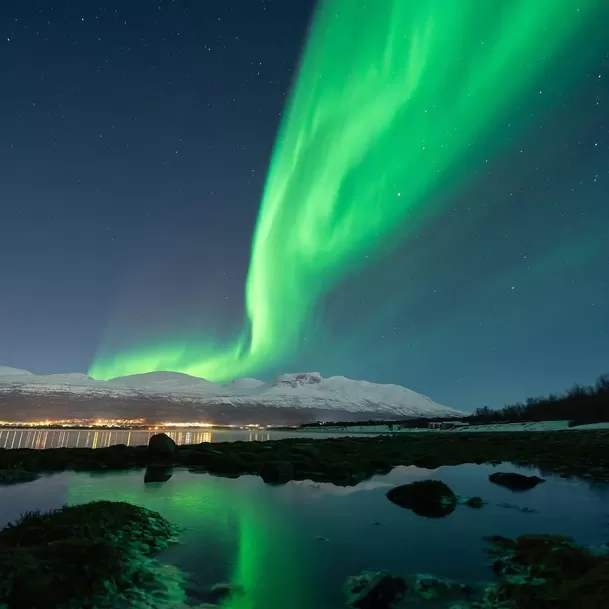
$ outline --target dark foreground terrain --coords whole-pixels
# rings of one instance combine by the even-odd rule
[[[47,513],[34,512],[26,513],[17,522],[10,524],[0,531],[0,604],[8,609],[48,609],[62,607],[94,607],[110,609],[135,603],[134,591],[144,588],[151,589],[158,588],[152,562],[145,559],[147,555],[166,546],[174,537],[177,531],[156,512],[121,502],[100,501],[78,506],[67,507]]]
[[[186,467],[196,471],[235,477],[244,474],[259,474],[268,482],[286,482],[292,479],[307,479],[347,486],[353,485],[376,474],[387,473],[395,466],[410,465],[431,469],[446,465],[510,462],[523,466],[539,467],[544,472],[567,476],[579,476],[600,481],[609,481],[609,430],[596,431],[521,432],[510,433],[406,434],[366,437],[327,438],[312,440],[298,438],[261,442],[207,443],[197,445],[177,446],[164,434],[154,435],[150,446],[130,447],[119,445],[106,448],[0,449],[0,484],[4,476],[15,480],[18,470],[24,473],[70,470],[116,470],[160,465]]]
[[[170,478],[174,466],[231,477],[247,474],[259,474],[266,483],[283,483],[293,479],[307,479],[351,486],[376,474],[389,472],[396,465],[413,465],[431,470],[447,464],[508,462],[539,468],[542,472],[609,482],[609,431],[564,431],[532,433],[406,434],[379,436],[222,443],[178,446],[165,434],[153,435],[148,446],[134,447],[119,445],[107,448],[0,449],[0,484],[19,484],[34,480],[39,473],[66,470],[95,471],[146,468],[145,482],[162,482]],[[30,513],[0,531],[0,604],[8,609],[69,609],[91,607],[111,609],[132,607],[142,595],[165,595],[161,568],[152,555],[175,539],[176,529],[157,513],[129,504],[104,501],[56,510],[47,514]],[[594,549],[577,546],[572,539],[553,535],[528,535],[514,540],[498,537],[489,538],[489,564],[494,580],[475,588],[428,574],[405,576],[383,572],[364,572],[347,580],[347,608],[387,609],[427,600],[465,609],[606,609],[609,592],[609,545]],[[392,488],[386,499],[425,518],[443,518],[461,503],[478,510],[485,504],[480,497],[460,498],[443,482],[424,480]],[[495,471],[489,481],[522,491],[544,483],[541,477]]]

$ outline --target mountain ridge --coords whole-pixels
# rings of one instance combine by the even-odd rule
[[[64,407],[62,400],[80,412],[79,402],[83,404],[93,401],[104,409],[117,407],[122,413],[143,415],[147,403],[152,410],[171,411],[176,420],[194,420],[192,416],[207,416],[211,410],[239,418],[238,410],[267,409],[284,410],[287,418],[294,419],[301,410],[304,419],[309,420],[304,411],[343,413],[344,417],[360,418],[389,417],[397,418],[420,417],[456,417],[464,415],[461,411],[436,403],[430,398],[398,385],[378,384],[336,376],[326,378],[317,372],[288,373],[280,375],[270,384],[256,379],[238,379],[228,384],[217,384],[198,377],[176,372],[154,372],[114,378],[107,381],[96,380],[85,374],[77,373],[38,375],[19,369],[0,367],[0,418],[5,420],[11,401],[8,396],[27,396],[32,403],[37,399],[43,404],[46,396],[54,405]]]

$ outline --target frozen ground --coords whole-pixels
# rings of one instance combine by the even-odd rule
[[[583,425],[572,428],[568,428],[568,421],[510,423],[483,425],[471,425],[447,430],[422,428],[410,429],[396,429],[390,430],[387,425],[369,426],[328,426],[307,428],[307,432],[309,431],[322,434],[327,433],[371,434],[392,433],[437,433],[492,432],[558,431],[565,430],[573,431],[609,429],[609,422]]]

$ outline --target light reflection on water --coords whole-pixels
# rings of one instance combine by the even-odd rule
[[[134,430],[67,430],[53,429],[49,430],[39,429],[0,429],[0,448],[12,449],[25,448],[39,449],[65,447],[102,448],[122,443],[128,446],[146,445],[153,434],[163,431],[173,439],[178,444],[197,444],[206,442],[255,441],[264,441],[277,438],[277,433],[261,431],[237,430],[181,430],[177,429],[148,431]]]
[[[170,436],[178,445],[199,444],[205,442],[265,441],[296,437],[300,438],[319,439],[320,432],[259,430],[237,429],[181,429],[177,428],[159,429],[153,431],[133,430],[117,430],[89,429],[85,430],[65,429],[0,429],[0,448],[12,449],[25,448],[40,449],[66,447],[101,448],[119,444],[130,446],[146,445],[153,434],[163,432]],[[324,433],[322,437],[344,437],[351,434],[341,432],[336,433]]]

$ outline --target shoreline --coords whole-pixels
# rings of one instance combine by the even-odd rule
[[[558,420],[554,421],[526,421],[522,422],[475,424],[443,429],[423,427],[412,428],[408,427],[400,427],[401,423],[369,425],[355,424],[340,425],[326,424],[294,427],[284,426],[212,425],[208,424],[197,426],[185,422],[183,426],[177,423],[171,425],[113,426],[106,425],[102,426],[94,425],[89,426],[39,425],[25,423],[0,425],[0,431],[109,431],[162,432],[185,431],[253,431],[273,433],[314,434],[358,434],[378,434],[458,433],[535,432],[576,431],[609,430],[609,422],[583,424],[570,427],[568,420]]]
[[[260,475],[265,479],[264,470],[271,471],[270,478],[278,477],[277,482],[308,479],[317,482],[329,482],[343,486],[352,486],[375,475],[389,473],[395,466],[412,465],[428,469],[451,465],[510,462],[522,466],[534,467],[554,475],[577,476],[609,483],[609,430],[576,430],[566,434],[560,431],[467,433],[428,432],[309,438],[294,438],[263,441],[240,441],[178,445],[162,433],[162,450],[152,449],[148,445],[135,446],[117,445],[100,448],[59,448],[37,449],[30,448],[0,449],[0,470],[19,470],[36,473],[70,470],[81,471],[116,471],[160,465],[170,467],[186,467],[193,471],[225,476]]]
[[[412,465],[427,469],[428,479],[435,468],[468,463],[511,464],[539,469],[542,475],[583,478],[590,483],[609,482],[609,430],[574,430],[568,434],[557,431],[524,431],[472,433],[431,430],[427,433],[364,433],[334,437],[322,433],[318,438],[296,437],[282,440],[229,442],[176,445],[169,436],[159,432],[148,445],[131,447],[123,445],[98,448],[0,449],[0,485],[26,483],[46,474],[69,471],[98,473],[145,469],[144,482],[166,482],[175,468],[234,479],[242,475],[259,475],[265,483],[281,484],[295,480],[309,480],[350,487],[401,465]],[[350,607],[360,606],[359,601],[384,589],[388,582],[409,591],[409,599],[454,598],[462,609],[480,607],[499,609],[512,594],[519,599],[524,593],[537,602],[540,589],[551,600],[564,580],[577,581],[577,577],[586,577],[586,586],[569,590],[570,609],[601,585],[606,586],[605,574],[609,568],[609,558],[594,555],[565,536],[534,534],[513,539],[494,535],[488,553],[490,578],[474,587],[427,573],[364,572],[347,579]],[[170,597],[166,581],[171,581],[183,603],[173,605],[186,608],[191,606],[182,572],[173,570],[164,578],[165,568],[147,548],[154,549],[147,541],[167,543],[179,529],[155,512],[137,506],[103,501],[104,506],[122,505],[128,517],[124,519],[125,538],[140,540],[139,530],[153,532],[141,549],[116,537],[114,525],[106,527],[113,535],[96,541],[97,533],[81,537],[71,533],[97,526],[99,501],[50,511],[44,533],[50,536],[57,527],[50,521],[64,510],[80,511],[83,515],[62,528],[70,534],[47,550],[45,544],[9,547],[17,560],[25,550],[28,564],[43,565],[48,553],[58,564],[71,564],[64,556],[73,556],[73,546],[84,556],[71,567],[56,567],[51,583],[66,580],[84,582],[74,593],[62,593],[61,601],[74,602],[85,584],[103,591],[103,583],[111,575],[121,584],[100,595],[100,606],[114,606],[148,595],[156,599]],[[6,562],[3,574],[11,584],[11,593],[28,602],[33,598],[47,597],[51,593],[34,579],[34,589],[29,578],[20,578],[21,563]],[[101,549],[105,552],[97,561],[93,573],[80,568],[89,552]],[[543,567],[557,551],[566,557],[558,572]],[[141,515],[158,520],[164,533],[161,540]],[[450,505],[465,503],[475,510],[484,504],[478,496],[465,501],[460,497]],[[397,504],[420,516],[432,517],[415,506]],[[508,576],[517,571],[521,583],[515,591]],[[581,557],[591,565],[583,576],[578,570]],[[34,526],[34,539],[40,540],[40,527]],[[144,586],[141,581],[151,581],[155,586]],[[215,585],[204,589],[213,594]],[[392,488],[417,485],[421,481]],[[48,589],[64,591],[60,585]],[[220,607],[203,603],[200,607]],[[20,524],[19,531],[30,529]],[[130,533],[133,520],[136,528]],[[479,504],[469,503],[478,498]],[[544,588],[538,586],[543,578]]]

